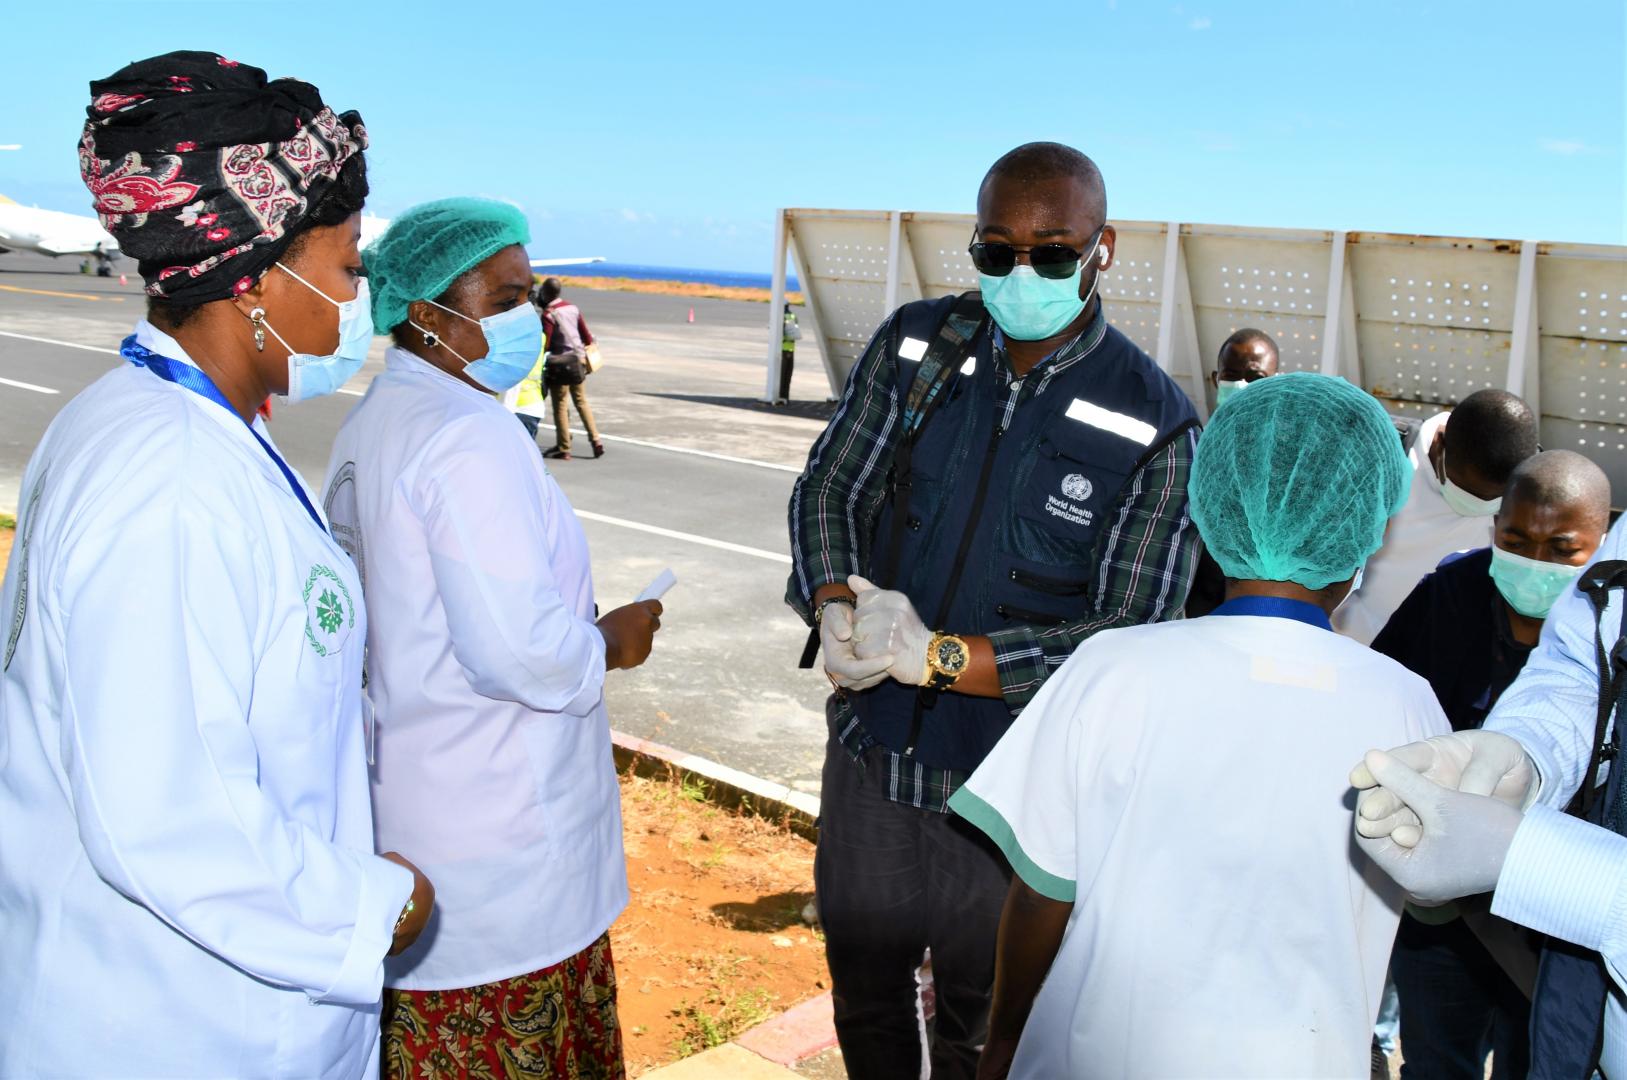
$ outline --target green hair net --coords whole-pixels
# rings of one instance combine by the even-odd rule
[[[1347,579],[1381,546],[1386,523],[1404,504],[1411,488],[1411,468],[1394,425],[1376,399],[1342,379],[1309,373],[1290,373],[1259,380],[1218,410],[1200,438],[1189,486],[1191,512],[1206,547],[1228,578],[1293,582],[1313,591]]]
[[[529,243],[530,235],[527,221],[522,212],[511,204],[491,199],[460,197],[419,204],[393,220],[385,232],[362,253],[371,296],[371,311],[376,333],[386,334],[408,319],[408,304],[421,300],[432,300],[442,295],[460,275],[509,245]]]

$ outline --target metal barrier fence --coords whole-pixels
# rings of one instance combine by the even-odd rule
[[[1276,229],[1117,220],[1116,260],[1099,287],[1111,321],[1173,376],[1206,419],[1214,401],[1206,376],[1225,337],[1242,326],[1261,328],[1278,341],[1284,370],[1307,370],[1345,377],[1380,398],[1391,412],[1428,416],[1485,387],[1503,387],[1524,397],[1541,416],[1543,446],[1578,450],[1596,460],[1610,476],[1618,505],[1627,500],[1627,247],[1362,232]],[[836,397],[874,329],[898,304],[975,289],[978,282],[966,251],[974,225],[973,215],[791,208],[777,215],[767,396],[777,389],[784,268],[788,252],[808,304],[800,324],[821,346],[832,395]]]

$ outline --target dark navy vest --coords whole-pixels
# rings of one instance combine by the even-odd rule
[[[870,551],[871,570],[886,586],[904,591],[931,629],[978,636],[1016,625],[1056,625],[1083,620],[1093,614],[1100,576],[1098,545],[1122,489],[1143,464],[1198,421],[1189,400],[1149,357],[1099,316],[1084,333],[1094,347],[1013,411],[1008,428],[995,436],[1005,394],[998,377],[988,323],[969,344],[971,358],[947,383],[912,452],[908,506],[889,498],[878,517]],[[913,759],[934,768],[972,770],[1011,725],[1015,715],[1002,700],[946,693],[927,696]],[[855,713],[872,736],[897,753],[907,749],[919,690],[891,681],[850,696]],[[898,311],[893,338],[896,392],[902,410],[917,364],[896,354],[901,341],[931,342],[955,300],[951,297],[907,304]],[[905,514],[904,540],[897,566],[888,566],[895,519]],[[967,553],[953,595],[944,594],[963,544]],[[975,522],[970,521],[977,490],[987,468],[986,494]],[[1044,364],[1024,378],[1038,381],[1047,372]]]

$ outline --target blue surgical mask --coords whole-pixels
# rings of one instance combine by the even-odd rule
[[[1216,410],[1225,403],[1228,399],[1248,386],[1248,382],[1241,380],[1236,381],[1218,380],[1216,386]]]
[[[373,336],[368,283],[365,278],[358,281],[357,296],[352,300],[336,301],[278,261],[276,266],[339,309],[339,342],[335,352],[326,356],[295,352],[266,319],[260,323],[289,351],[287,402],[298,402],[334,393],[359,371],[365,361]]]
[[[1530,618],[1545,619],[1556,601],[1579,577],[1584,567],[1528,559],[1493,545],[1490,574],[1499,592],[1515,611]]]
[[[1101,273],[1097,260],[1105,249],[1093,239],[1086,255],[1070,276],[1064,279],[1043,278],[1030,265],[1019,263],[1005,276],[993,276],[979,273],[980,289],[984,303],[996,323],[1007,337],[1021,341],[1038,341],[1057,335],[1073,322],[1085,308],[1099,285]],[[1090,288],[1082,299],[1078,293],[1082,274],[1086,262],[1097,267]]]
[[[524,380],[535,367],[543,345],[543,329],[540,314],[530,302],[521,302],[512,309],[477,320],[432,301],[427,301],[438,308],[481,327],[488,347],[485,357],[470,362],[441,340],[439,344],[464,364],[464,374],[486,388],[500,394]]]

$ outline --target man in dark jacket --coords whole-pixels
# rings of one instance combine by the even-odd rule
[[[981,185],[970,252],[982,293],[907,304],[885,320],[851,373],[837,412],[812,451],[789,507],[793,569],[786,599],[818,631],[832,683],[816,880],[844,1062],[856,1080],[921,1076],[927,1055],[934,1078],[972,1077],[986,1035],[995,935],[1011,872],[996,847],[947,808],[947,801],[1077,644],[1102,630],[1174,617],[1184,604],[1198,550],[1185,495],[1198,426],[1190,402],[1152,360],[1106,321],[1097,288],[1115,250],[1101,174],[1085,155],[1057,143],[1021,145],[996,162]],[[929,949],[937,1009],[930,1037],[921,1024],[919,970]]]

